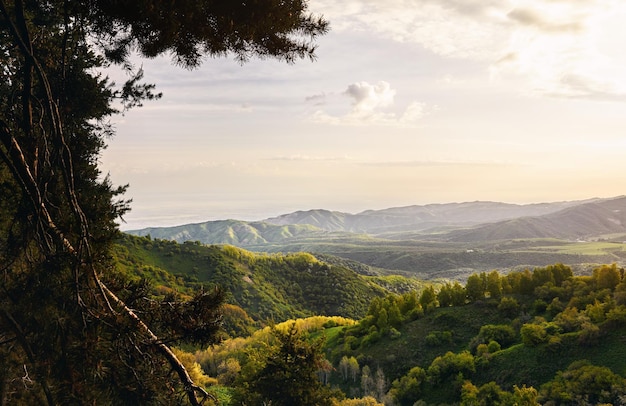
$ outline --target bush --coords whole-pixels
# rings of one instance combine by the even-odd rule
[[[420,367],[414,367],[406,375],[392,383],[392,387],[389,394],[398,402],[401,404],[412,404],[420,398],[423,384],[426,380],[427,375],[425,370]]]
[[[437,383],[451,376],[459,373],[466,374],[475,372],[475,361],[473,356],[467,351],[456,354],[448,351],[445,355],[435,358],[427,370],[429,380],[434,383]]]
[[[425,337],[425,341],[426,345],[431,346],[438,346],[452,342],[452,331],[432,331]]]
[[[493,341],[490,341],[487,347],[489,353],[492,354],[501,350],[501,346],[497,341],[491,340]]]
[[[503,347],[507,347],[514,343],[516,338],[516,333],[512,326],[502,324],[504,325],[486,325],[482,326],[477,336],[473,338],[470,344],[470,349],[475,350],[479,344],[487,344],[491,341],[496,341]]]
[[[567,370],[558,372],[554,379],[541,387],[539,402],[543,404],[571,404],[575,405],[584,404],[623,404],[622,400],[626,392],[626,381],[620,376],[612,372],[609,368],[591,365],[588,361],[578,361],[571,364]]]
[[[599,343],[600,335],[600,329],[597,325],[587,322],[582,325],[582,329],[578,337],[578,344],[582,346],[594,346]]]
[[[524,324],[521,329],[520,332],[523,344],[529,347],[534,347],[538,345],[547,341],[548,335],[544,326],[537,324]]]
[[[520,308],[518,301],[514,298],[510,297],[502,297],[498,306],[498,311],[504,316],[510,318],[514,318],[519,314]]]

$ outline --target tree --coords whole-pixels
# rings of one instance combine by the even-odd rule
[[[348,357],[344,355],[340,361],[338,368],[344,381],[348,380],[349,373],[348,375],[349,367],[349,359]]]
[[[460,306],[466,304],[467,294],[466,290],[459,282],[455,281],[451,289],[451,297],[453,306]]]
[[[260,364],[260,368],[254,371],[248,376],[244,377],[247,387],[240,394],[241,399],[247,404],[258,405],[268,404],[277,405],[331,405],[334,392],[320,382],[317,375],[318,370],[324,366],[326,360],[322,351],[323,341],[309,342],[303,334],[299,332],[293,323],[288,331],[282,332],[274,328],[272,334],[276,340],[276,345],[270,348],[269,352]]]
[[[388,383],[383,371],[380,367],[378,367],[375,376],[375,382],[374,380],[376,399],[382,401],[387,391]]]
[[[452,306],[453,303],[452,298],[452,285],[449,283],[447,283],[442,286],[437,295],[437,299],[440,305],[440,307],[447,307]]]
[[[522,326],[520,330],[520,334],[522,339],[522,343],[526,346],[531,347],[539,346],[538,345],[547,341],[548,337],[547,331],[543,325],[528,323]]]
[[[516,335],[515,330],[509,325],[505,324],[499,325],[488,324],[481,327],[478,335],[471,340],[470,344],[470,348],[475,349],[481,344],[488,344],[493,341],[504,347],[508,347],[515,341]]]
[[[503,315],[512,319],[519,314],[520,310],[520,306],[516,299],[511,297],[505,297],[502,297],[498,306],[498,311],[502,313]]]
[[[207,344],[215,340],[220,323],[219,307],[223,295],[218,291],[201,292],[188,300],[176,295],[156,297],[146,282],[132,282],[114,270],[109,249],[119,234],[115,221],[128,210],[128,202],[119,199],[125,187],[113,187],[107,178],[102,178],[97,166],[99,154],[114,131],[107,121],[117,112],[114,102],[122,111],[159,97],[152,85],[142,83],[142,70],[133,70],[130,61],[131,50],[149,58],[168,52],[176,63],[189,68],[197,66],[203,57],[233,55],[242,62],[254,56],[272,57],[291,62],[303,57],[314,58],[314,38],[327,32],[327,22],[308,13],[305,0],[201,1],[182,0],[174,6],[162,0],[124,2],[99,0],[47,1],[0,0],[0,218],[0,261],[3,270],[0,305],[0,356],[3,360],[0,387],[0,397],[9,403],[14,398],[30,404],[119,403],[120,398],[129,403],[182,403],[181,394],[193,405],[208,394],[193,381],[169,345],[182,341]],[[131,76],[120,87],[96,72],[113,63],[123,65]],[[32,385],[17,384],[26,371]]]
[[[468,278],[465,288],[467,296],[470,302],[473,302],[484,299],[485,291],[485,287],[482,278],[477,274],[471,274]]]
[[[374,395],[374,386],[375,384],[370,367],[366,364],[361,371],[361,387],[363,396],[370,396]]]
[[[602,266],[593,270],[593,276],[599,289],[610,289],[612,292],[621,281],[621,276],[616,264],[612,264],[611,266],[606,265],[602,265]]]
[[[352,357],[348,358],[347,356],[343,356],[339,364],[339,369],[343,378],[343,380],[347,382],[349,378],[354,382],[356,382],[357,377],[360,371],[360,367],[356,358]]]
[[[436,294],[433,286],[429,284],[422,292],[419,299],[420,304],[424,310],[430,310],[438,306],[437,298],[437,294]]]
[[[358,362],[356,358],[354,357],[350,357],[348,361],[348,368],[350,376],[351,377],[353,382],[356,382],[358,375],[360,372],[360,367]]]
[[[422,387],[426,381],[427,377],[426,371],[422,368],[418,366],[411,369],[405,376],[393,381],[391,391],[390,389],[390,394],[396,402],[402,405],[413,405],[420,397],[422,391]]]
[[[431,383],[436,384],[441,382],[453,375],[457,375],[458,373],[467,374],[474,373],[476,369],[475,360],[473,356],[467,351],[463,351],[459,353],[454,353],[448,350],[444,355],[436,357],[428,368],[427,373],[428,378]]]
[[[612,372],[609,368],[592,365],[587,360],[573,362],[565,371],[559,371],[553,380],[541,386],[538,400],[542,404],[622,404],[624,395],[626,395],[626,379]]]
[[[487,281],[486,288],[489,293],[490,297],[494,299],[500,299],[502,295],[503,290],[500,276],[497,270],[494,270],[487,275]]]

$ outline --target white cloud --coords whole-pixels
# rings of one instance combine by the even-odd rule
[[[334,30],[364,31],[399,42],[417,44],[443,58],[463,59],[484,64],[485,73],[491,72],[493,78],[509,78],[508,83],[523,92],[531,91],[542,95],[571,97],[574,92],[577,97],[586,97],[590,99],[621,99],[626,92],[626,61],[620,39],[624,37],[623,21],[626,17],[626,2],[619,0],[390,0],[383,2],[372,0],[348,0],[341,2],[326,0],[313,0],[314,10],[324,13],[330,21]],[[571,85],[571,77],[577,78],[578,84],[574,89]]]
[[[395,126],[409,126],[414,125],[426,115],[436,110],[436,107],[429,107],[425,103],[415,102],[410,103],[403,111],[396,112],[387,110],[393,105],[397,91],[386,81],[379,81],[376,85],[361,81],[349,85],[341,94],[352,99],[352,108],[347,114],[331,114],[323,110],[317,110],[311,117],[312,121],[320,123],[335,125],[372,125]]]
[[[376,85],[372,85],[366,82],[358,82],[349,85],[344,94],[354,99],[354,112],[368,115],[377,109],[387,107],[393,104],[396,91],[390,87],[389,83],[380,80]]]

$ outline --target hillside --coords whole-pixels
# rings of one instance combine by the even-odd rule
[[[149,235],[153,238],[171,240],[179,242],[192,241],[199,241],[205,244],[230,244],[242,247],[261,244],[281,242],[304,236],[322,238],[329,233],[321,229],[310,225],[300,224],[292,224],[280,226],[262,222],[248,222],[236,220],[221,220],[171,227],[154,227],[126,232],[131,235],[144,236]]]
[[[330,386],[352,397],[371,397],[387,405],[543,405],[622,404],[626,391],[623,362],[626,353],[623,343],[626,332],[626,282],[623,278],[623,269],[606,265],[595,268],[592,276],[575,276],[569,267],[557,263],[544,268],[502,275],[495,271],[485,274],[474,274],[465,286],[449,284],[429,293],[427,288],[420,294],[409,293],[373,299],[367,315],[356,323],[328,318],[309,318],[281,324],[276,329],[286,331],[293,325],[313,340],[323,336],[327,367],[319,377]],[[216,376],[219,384],[238,386],[233,375],[252,367],[246,355],[258,348],[265,350],[272,345],[270,328],[258,331],[246,340],[228,340],[223,345],[197,352],[195,358],[211,376]],[[218,365],[237,365],[228,373],[222,372]]]
[[[560,264],[503,274],[497,271],[471,275],[465,285],[448,283],[435,286],[400,276],[387,276],[364,264],[328,255],[295,254],[258,254],[231,246],[209,246],[194,242],[183,243],[124,235],[115,250],[119,271],[151,280],[156,292],[162,294],[175,290],[185,293],[198,288],[209,289],[218,284],[228,293],[224,327],[230,338],[219,346],[189,354],[219,384],[213,387],[223,404],[228,405],[231,394],[237,391],[235,376],[250,367],[246,354],[272,346],[270,329],[257,330],[268,320],[279,322],[294,319],[300,329],[308,329],[312,338],[326,336],[324,350],[329,367],[324,381],[349,396],[370,396],[385,404],[412,405],[419,400],[428,404],[456,404],[467,397],[513,399],[521,393],[544,402],[564,396],[565,391],[551,392],[552,385],[560,385],[564,370],[572,374],[599,374],[612,382],[609,386],[585,385],[573,378],[565,392],[611,402],[626,394],[626,381],[623,377],[623,338],[626,334],[626,283],[623,279],[623,270],[614,265],[596,267],[589,276],[575,276],[572,269]],[[520,240],[507,242],[513,247],[520,249]],[[278,328],[288,328],[288,322]]]
[[[573,240],[585,240],[597,238],[610,234],[626,234],[626,197],[610,199],[582,204],[567,208],[554,213],[532,217],[524,217],[480,226],[465,230],[451,232],[440,237],[450,241],[463,242],[533,238],[553,238]]]
[[[314,256],[305,253],[285,254],[257,254],[230,246],[210,246],[189,242],[182,244],[170,241],[124,235],[116,246],[114,251],[119,271],[151,280],[159,292],[165,293],[172,288],[183,292],[201,288],[208,289],[218,284],[227,294],[227,302],[242,309],[256,321],[282,321],[292,318],[314,315],[342,316],[352,318],[363,317],[371,300],[394,291],[405,291],[411,289],[420,289],[422,283],[414,279],[378,276],[364,265],[360,265],[361,274],[341,264],[339,260],[332,264],[318,260]]]

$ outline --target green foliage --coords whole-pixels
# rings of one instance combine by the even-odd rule
[[[548,337],[548,333],[543,325],[530,323],[528,324],[524,324],[521,329],[520,332],[523,344],[530,347],[534,347],[547,341]]]
[[[613,303],[610,295],[604,294],[586,277],[573,277],[562,282],[563,301],[559,295],[550,302],[556,315],[549,311],[533,320],[524,310],[532,306],[540,292],[535,290],[530,295],[503,293],[503,298],[496,302],[489,299],[459,306],[438,307],[414,319],[406,317],[413,305],[420,307],[416,294],[390,295],[372,300],[366,317],[357,323],[344,324],[340,321],[318,321],[319,334],[327,337],[325,351],[337,372],[318,374],[350,396],[371,394],[381,402],[385,397],[376,387],[385,387],[378,375],[378,370],[383,371],[386,381],[391,383],[387,397],[400,405],[422,402],[426,404],[473,404],[538,405],[538,388],[554,379],[557,373],[579,358],[586,357],[616,373],[623,372],[622,360],[626,355],[622,340],[625,327],[619,322],[622,309]],[[214,363],[218,365],[229,359],[236,359],[241,369],[236,380],[249,375],[246,371],[261,368],[263,356],[252,357],[242,355],[254,353],[236,346],[237,340],[226,340],[224,347],[233,347],[230,351],[221,350]],[[583,289],[588,297],[595,299],[581,312],[565,303],[572,289]],[[399,309],[403,321],[397,329],[389,325],[389,309]],[[509,302],[516,306],[518,319],[510,319],[500,305]],[[387,328],[382,331],[376,321],[387,313]],[[268,345],[246,344],[257,349],[257,354],[267,353]],[[476,357],[468,352],[468,348],[476,349]],[[204,367],[206,363],[198,361]]]
[[[253,355],[261,358],[254,368],[249,368],[241,378],[237,398],[247,404],[256,405],[272,404],[289,406],[297,404],[315,406],[331,405],[333,395],[337,395],[319,381],[317,374],[318,370],[325,367],[324,356],[322,350],[323,341],[308,342],[300,331],[293,324],[287,332],[273,329],[271,333],[276,338],[276,344],[266,349],[264,355],[258,354]]]
[[[622,278],[616,264],[612,264],[611,266],[606,265],[602,265],[601,267],[594,269],[593,273],[593,277],[596,283],[597,289],[605,289],[614,290],[619,283],[620,283]]]
[[[470,302],[473,302],[484,299],[485,295],[485,285],[483,279],[479,274],[473,274],[469,276],[465,287],[467,296]]]
[[[422,386],[425,384],[427,377],[426,371],[419,367],[414,367],[404,376],[398,380],[395,380],[392,384],[390,394],[395,401],[402,405],[413,405],[418,399],[419,401],[422,391]]]
[[[436,357],[426,371],[430,382],[435,384],[460,373],[467,376],[475,371],[475,358],[467,351],[463,351],[459,353],[447,352],[442,356]]]
[[[482,326],[477,336],[473,338],[470,344],[470,349],[475,350],[479,344],[487,344],[494,340],[502,346],[507,347],[514,343],[517,336],[516,331],[509,325],[496,325],[488,324]]]
[[[452,331],[446,330],[448,331],[432,331],[426,335],[425,340],[426,345],[431,346],[438,346],[448,344],[452,341],[453,334]]]
[[[487,275],[486,288],[487,292],[489,293],[489,297],[493,299],[500,299],[502,295],[503,291],[502,283],[501,278],[497,270],[494,270]]]
[[[498,309],[504,316],[512,319],[519,315],[520,310],[520,306],[518,302],[515,298],[506,296],[502,297],[498,306]]]
[[[123,235],[115,249],[117,264],[121,271],[134,277],[148,277],[164,289],[170,288],[185,292],[201,287],[220,286],[226,293],[226,302],[245,311],[237,320],[226,318],[228,331],[235,335],[244,334],[256,323],[249,324],[247,315],[257,322],[271,319],[279,321],[316,314],[325,315],[339,315],[352,318],[363,318],[370,302],[375,298],[384,296],[386,291],[353,271],[339,266],[332,266],[318,260],[312,254],[258,254],[230,246],[208,246],[191,242],[180,244],[170,241]],[[391,318],[398,317],[397,310]]]
[[[437,302],[437,294],[436,294],[433,286],[427,286],[422,292],[419,299],[419,302],[422,308],[426,310],[432,310],[440,304]]]
[[[551,382],[544,384],[541,388],[539,402],[553,402],[557,404],[610,404],[614,405],[621,404],[623,397],[626,393],[626,380],[605,367],[595,366],[586,361],[579,361],[571,364],[565,371],[559,371]]]

